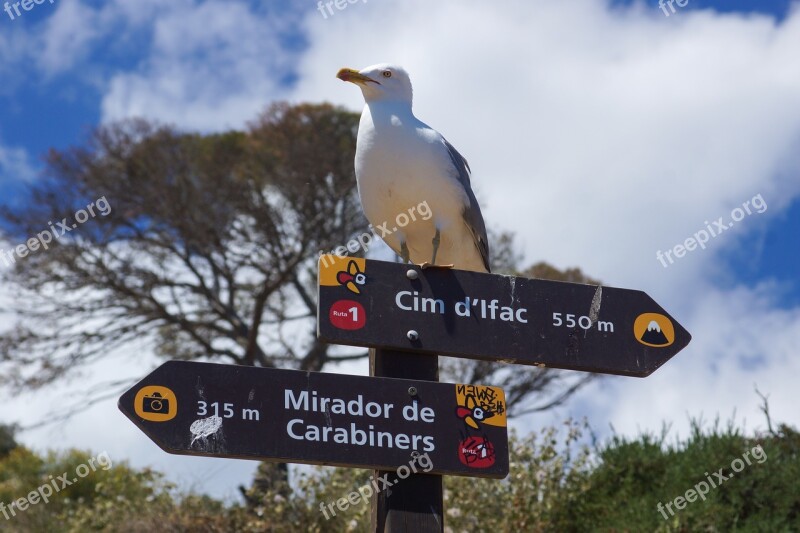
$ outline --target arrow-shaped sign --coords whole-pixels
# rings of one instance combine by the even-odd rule
[[[409,350],[460,357],[641,377],[649,375],[686,346],[691,338],[690,334],[656,302],[643,291],[434,268],[425,269],[397,263],[324,255],[320,259],[319,284],[318,333],[320,338],[331,343]]]
[[[167,453],[343,466],[395,471],[402,477],[401,471],[497,478],[504,478],[508,472],[508,449],[504,392],[496,387],[448,384],[436,382],[321,373],[180,361],[170,361],[155,370],[120,398],[118,408]]]

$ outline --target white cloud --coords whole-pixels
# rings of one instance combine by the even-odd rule
[[[41,39],[41,47],[34,55],[41,71],[48,76],[53,76],[72,69],[75,64],[85,58],[87,54],[91,51],[91,47],[98,38],[107,32],[107,27],[110,21],[101,12],[93,10],[80,2],[66,2],[58,5],[55,12],[39,30],[38,34]]]
[[[579,264],[606,279],[645,281],[661,268],[655,260],[655,249],[680,242],[713,216],[720,216],[760,191],[769,202],[784,202],[800,191],[776,180],[777,163],[799,165],[785,159],[797,148],[800,123],[800,70],[792,68],[794,52],[800,44],[800,15],[777,28],[759,18],[720,17],[703,12],[689,12],[667,19],[653,10],[609,11],[598,1],[578,0],[556,3],[507,2],[503,5],[406,2],[402,23],[382,24],[397,9],[394,3],[358,5],[330,20],[309,15],[313,44],[301,65],[302,84],[294,97],[312,100],[330,99],[361,108],[359,92],[333,78],[340,65],[363,66],[384,60],[405,63],[415,81],[417,114],[448,136],[472,162],[476,184],[486,200],[489,224],[519,229],[530,259],[547,258],[562,265]],[[623,266],[618,259],[622,250],[628,251]],[[585,253],[601,245],[605,253]]]
[[[230,501],[239,500],[238,484],[249,485],[258,463],[253,461],[178,456],[165,453],[120,412],[116,405],[117,397],[96,404],[66,421],[23,432],[18,435],[18,441],[40,452],[73,448],[87,450],[95,454],[106,451],[115,465],[127,460],[135,469],[148,467],[167,474],[169,480],[178,484],[182,491],[196,490]],[[142,378],[153,368],[163,362],[151,356],[126,357],[127,351],[117,351],[91,367],[83,370],[69,380],[52,385],[33,393],[12,397],[6,394],[0,394],[4,409],[0,423],[18,422],[23,427],[47,420],[48,415],[62,413],[64,407],[79,404],[85,395],[111,391],[104,384],[117,380]],[[146,345],[130,351],[140,354],[149,352]],[[7,299],[10,295],[0,293],[0,301]]]
[[[782,310],[775,298],[766,297],[775,287],[742,287],[719,265],[720,252],[738,246],[746,233],[763,231],[800,193],[800,68],[794,58],[800,46],[800,12],[797,8],[780,26],[767,17],[717,14],[711,11],[690,11],[666,19],[658,9],[640,5],[612,10],[598,1],[473,3],[415,1],[358,4],[326,20],[314,12],[305,19],[313,41],[300,66],[301,83],[293,98],[300,100],[331,100],[359,110],[364,103],[358,89],[333,78],[341,66],[361,67],[382,61],[404,64],[414,80],[416,115],[444,133],[471,162],[489,226],[516,230],[529,262],[544,259],[561,266],[577,265],[608,284],[646,290],[695,335],[691,346],[648,379],[612,378],[589,389],[567,408],[590,412],[597,428],[613,422],[617,428],[660,427],[662,418],[685,424],[685,413],[729,414],[736,408],[750,420],[759,419],[753,383],[773,396],[773,412],[800,426],[800,415],[790,408],[797,399],[791,346],[798,346],[798,309]],[[760,192],[769,207],[765,213],[751,216],[666,269],[656,259],[656,250],[666,250],[686,239]]]
[[[37,171],[28,153],[24,148],[7,146],[0,144],[0,182],[5,181],[9,182],[16,181],[31,182],[37,177]]]
[[[0,34],[0,73],[4,82],[0,90],[6,94],[11,94],[31,78],[38,76],[46,80],[65,74],[73,74],[78,80],[95,68],[86,64],[92,52],[102,38],[113,35],[116,42],[125,37],[118,24],[121,16],[126,15],[125,26],[132,27],[137,19],[128,15],[128,11],[123,8],[127,0],[106,3],[98,10],[77,0],[70,2],[47,3],[37,8],[47,17],[38,24],[15,23],[9,31]],[[85,69],[76,70],[79,66]]]
[[[102,104],[103,120],[107,121],[131,116],[143,116],[191,128],[209,131],[242,126],[257,115],[267,103],[281,95],[280,78],[289,71],[288,57],[282,52],[279,37],[283,21],[251,11],[244,3],[208,1],[197,6],[187,4],[160,15],[155,23],[151,54],[136,71],[120,73],[112,78]]]
[[[296,7],[277,15],[271,6],[254,7],[250,1],[178,0],[167,2],[160,0],[115,0],[96,6],[77,0],[49,8],[53,12],[41,23],[0,36],[0,73],[14,73],[15,86],[28,77],[39,76],[46,80],[66,75],[95,87],[104,95],[100,104],[103,121],[139,116],[204,131],[242,127],[270,102],[282,95],[281,82],[290,71],[291,59],[282,49],[282,39],[293,30]],[[114,65],[120,57],[137,62],[132,68],[120,69]],[[0,87],[4,94],[12,89]]]
[[[772,422],[788,422],[798,426],[796,380],[800,372],[796,349],[800,344],[800,309],[780,309],[776,305],[775,287],[765,285],[752,288],[739,287],[727,293],[707,286],[686,320],[693,334],[692,344],[657,372],[645,379],[614,377],[594,384],[578,394],[569,407],[551,416],[553,422],[566,415],[567,411],[588,414],[594,428],[602,433],[611,423],[617,431],[629,435],[645,430],[658,433],[664,420],[672,424],[673,436],[688,437],[689,417],[701,417],[708,423],[718,415],[723,422],[735,416],[737,423],[745,421],[748,429],[766,430],[766,420],[760,410],[761,400],[755,392],[756,388],[769,397]]]

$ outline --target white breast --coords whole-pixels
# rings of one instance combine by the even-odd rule
[[[384,226],[393,232],[383,238],[398,254],[402,241],[406,241],[414,263],[420,263],[431,260],[433,238],[438,227],[441,233],[441,242],[436,264],[455,263],[458,268],[483,270],[482,261],[470,233],[463,221],[463,210],[469,199],[457,176],[455,169],[440,134],[415,118],[410,111],[390,104],[373,104],[365,107],[360,121],[355,163],[358,188],[365,215],[373,226]],[[419,205],[426,203],[433,215],[424,221],[419,214]],[[400,227],[406,216],[410,217],[408,225]]]

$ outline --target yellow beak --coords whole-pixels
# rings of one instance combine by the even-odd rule
[[[347,68],[341,68],[337,74],[337,78],[343,81],[347,82],[351,82],[357,84],[366,84],[370,82],[373,83],[380,84],[380,83],[367,76],[363,75],[359,72],[353,69]]]

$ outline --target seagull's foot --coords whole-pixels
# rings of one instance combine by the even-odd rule
[[[446,264],[438,265],[426,262],[423,262],[423,263],[419,265],[421,269],[436,268],[448,269],[452,269],[454,268],[454,264]]]
[[[405,241],[404,240],[401,244],[401,257],[404,263],[407,264],[411,262],[410,259],[410,254],[407,245]]]

